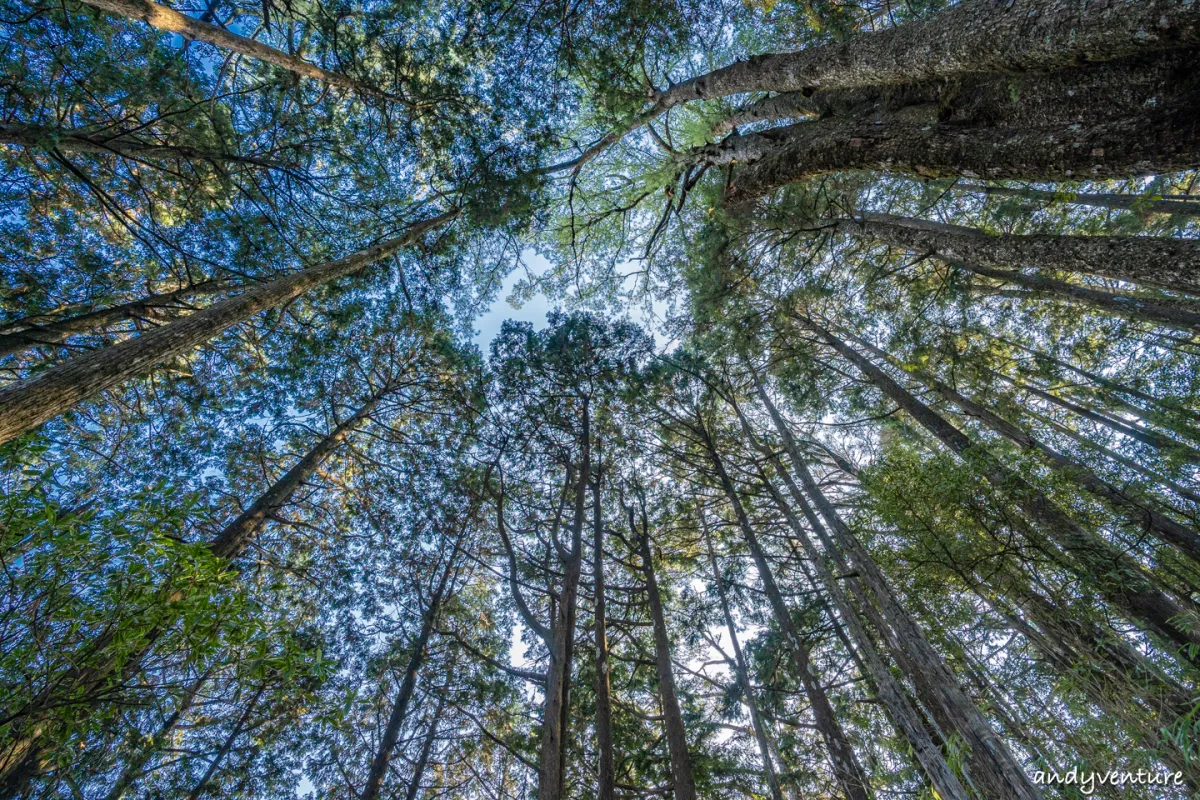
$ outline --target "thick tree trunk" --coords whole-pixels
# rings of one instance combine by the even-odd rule
[[[640,554],[653,626],[659,694],[661,700],[670,759],[674,800],[696,800],[697,796],[687,744],[686,735],[673,674],[670,641],[666,627],[662,601],[654,570],[648,522],[643,507],[640,535],[638,533],[632,509],[628,512],[631,534],[638,537]]]
[[[1151,577],[1129,556],[1079,524],[1036,488],[974,447],[968,437],[907,391],[866,358],[811,320],[803,320],[805,324],[824,339],[837,352],[853,364],[881,391],[954,453],[967,457],[980,467],[982,476],[1013,501],[1049,540],[1058,544],[1080,577],[1092,583],[1107,601],[1130,618],[1141,623],[1146,630],[1177,646],[1172,652],[1179,660],[1200,666],[1200,659],[1190,654],[1200,643],[1195,611],[1182,605],[1157,587]]]
[[[968,771],[975,786],[991,797],[1036,799],[1040,796],[1004,743],[968,696],[908,610],[901,604],[878,566],[822,492],[808,468],[806,460],[789,428],[755,375],[756,391],[784,444],[804,491],[799,489],[776,455],[774,462],[792,497],[843,574],[857,574],[858,579],[847,582],[852,591],[858,591],[860,605],[884,637],[898,663],[915,688],[926,709],[937,721],[943,738],[957,731],[969,748]],[[804,493],[808,494],[826,525],[817,519]],[[884,616],[876,615],[876,603]]]
[[[834,712],[832,705],[811,664],[808,648],[794,627],[790,612],[776,583],[767,560],[731,479],[703,421],[698,418],[696,429],[702,439],[711,462],[749,548],[768,599],[781,630],[796,674],[811,705],[817,727],[827,747],[839,785],[849,800],[869,800],[869,782]]]
[[[957,5],[910,24],[855,36],[845,41],[788,53],[761,55],[676,84],[654,98],[654,107],[661,111],[686,101],[715,98],[755,91],[798,92],[909,83],[967,74],[1049,72],[1088,61],[1106,61],[1137,53],[1193,46],[1200,42],[1200,10],[1193,3],[1168,0],[965,0]]]
[[[869,236],[892,246],[923,255],[933,255],[945,261],[962,265],[967,269],[982,267],[1002,270],[1033,269],[1088,274],[1181,292],[1200,293],[1200,240],[1131,236],[1034,235],[992,234],[966,227],[882,214],[865,214],[862,220],[841,223],[849,230],[859,229]],[[1193,313],[1187,325],[1196,325]]]
[[[125,341],[76,357],[27,380],[0,390],[0,443],[32,430],[81,402],[201,345],[233,326],[246,321],[262,311],[280,306],[327,282],[349,275],[414,243],[425,233],[451,221],[458,213],[452,211],[410,225],[404,235],[338,260],[323,263],[252,288],[195,313]]]
[[[858,170],[875,170],[932,179],[965,177],[1001,180],[1067,181],[1122,178],[1175,172],[1200,167],[1200,110],[1192,103],[1098,123],[1035,129],[1014,129],[993,126],[969,128],[886,114],[861,119],[835,117],[812,122],[802,122],[761,132],[727,137],[720,143],[701,147],[692,153],[693,161],[716,166],[733,163],[743,164],[725,190],[728,201],[735,203],[751,202],[785,185],[828,173]]]
[[[738,638],[721,572],[716,557],[703,506],[698,511],[714,583],[718,596],[734,656],[732,666],[748,707],[756,742],[758,746],[762,765],[773,800],[784,800],[779,780],[771,754],[769,736],[759,710],[757,696],[750,678],[750,672]]]
[[[185,15],[167,6],[147,0],[81,0],[86,4],[110,13],[142,21],[159,30],[177,34],[189,39],[206,43],[231,52],[280,67],[297,75],[316,79],[332,86],[362,90],[361,86],[349,77],[329,71],[289,54],[249,38],[238,35],[218,26]]]
[[[138,159],[162,158],[209,162],[216,165],[237,164],[274,169],[282,169],[285,165],[265,159],[182,145],[171,145],[145,141],[132,136],[105,136],[39,126],[8,124],[0,124],[0,144],[11,144],[26,148],[105,155],[115,155]]]
[[[1155,213],[1173,215],[1200,216],[1200,197],[1196,198],[1187,195],[1158,197],[1111,193],[1095,193],[1064,191],[1049,191],[1023,187],[992,186],[958,183],[951,187],[957,191],[968,191],[993,196],[1014,197],[1044,203],[1062,203],[1120,210],[1128,210],[1140,213]]]
[[[1140,529],[1149,531],[1165,543],[1176,548],[1185,555],[1200,563],[1200,533],[1160,513],[1145,498],[1141,498],[1104,480],[1089,468],[1060,453],[986,407],[968,398],[930,374],[918,369],[909,368],[905,370],[946,400],[959,408],[966,415],[976,419],[985,426],[1021,448],[1042,454],[1057,474],[1103,500],[1118,513],[1126,517]],[[859,344],[886,362],[896,363],[888,354],[866,341],[855,337]]]
[[[604,533],[601,494],[602,476],[598,468],[596,477],[592,484],[593,518],[593,560],[595,648],[596,667],[595,690],[596,716],[595,724],[598,754],[597,795],[598,800],[615,800],[615,764],[612,722],[612,712],[606,620],[606,590],[604,570]]]
[[[409,704],[416,686],[419,671],[424,661],[428,644],[441,603],[450,582],[454,567],[454,555],[452,554],[438,585],[431,597],[418,634],[411,646],[412,650],[403,679],[395,700],[382,738],[372,761],[366,782],[361,794],[361,800],[374,800],[379,796],[403,723],[407,716]]]
[[[150,295],[141,299],[61,319],[48,321],[41,324],[29,324],[0,335],[0,358],[21,353],[34,348],[59,345],[73,335],[103,333],[109,327],[120,322],[151,320],[158,323],[178,312],[192,310],[185,301],[198,297],[222,293],[230,289],[229,285],[220,281],[209,281],[168,292]]]

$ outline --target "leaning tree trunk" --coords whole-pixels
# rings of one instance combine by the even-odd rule
[[[453,572],[456,550],[450,556],[438,585],[431,597],[422,621],[422,626],[412,646],[412,651],[382,738],[372,761],[366,782],[360,796],[362,800],[374,800],[379,796],[393,753],[398,742],[401,728],[408,712],[408,707],[415,688],[419,671],[424,661],[429,640],[433,632],[434,624]]]
[[[442,713],[445,707],[445,698],[444,693],[439,699],[430,723],[416,763],[413,768],[404,800],[416,800],[421,788],[421,783],[435,743]]]
[[[666,627],[662,601],[654,570],[648,522],[643,507],[640,536],[637,529],[632,509],[627,510],[631,534],[639,539],[639,547],[648,600],[653,626],[659,694],[662,706],[670,760],[674,800],[696,800],[697,796],[677,692],[673,674],[670,641]]]
[[[81,0],[86,4],[110,13],[145,22],[158,30],[178,34],[188,39],[203,42],[228,51],[283,68],[300,76],[312,78],[334,86],[380,94],[375,90],[366,89],[349,77],[323,69],[300,58],[223,28],[185,15],[167,6],[147,0]]]
[[[845,220],[840,224],[849,230],[859,229],[865,234],[889,245],[923,255],[933,255],[944,261],[963,264],[968,270],[975,266],[1001,270],[1032,269],[1088,274],[1181,292],[1200,293],[1200,240],[1159,237],[1063,235],[1035,234],[1029,235],[993,234],[967,227],[869,212],[860,220]]]
[[[423,234],[451,221],[458,213],[453,211],[411,224],[404,235],[338,260],[323,263],[249,289],[241,294],[221,301],[207,308],[131,339],[79,356],[19,383],[0,390],[0,443],[30,431],[81,402],[206,343],[230,327],[246,321],[262,311],[280,306],[327,282],[356,273],[367,265],[389,256],[418,240]]]
[[[726,199],[735,204],[751,202],[788,184],[829,173],[858,170],[875,170],[932,179],[968,177],[1046,181],[1124,178],[1188,170],[1200,166],[1200,110],[1192,103],[1096,123],[1025,129],[986,126],[969,128],[896,114],[873,115],[866,118],[832,118],[728,137],[721,142],[695,149],[689,157],[692,162],[714,166],[739,163],[726,190]]]
[[[712,575],[734,656],[732,667],[741,686],[750,717],[764,772],[773,800],[784,800],[777,772],[772,758],[768,732],[760,713],[756,693],[751,682],[749,669],[739,641],[722,575],[716,557],[703,506],[698,511],[704,537]]]
[[[1073,569],[1085,580],[1094,583],[1107,601],[1160,638],[1177,646],[1172,655],[1186,663],[1200,667],[1200,658],[1190,654],[1200,646],[1200,633],[1195,622],[1196,612],[1164,593],[1132,558],[1078,523],[1035,487],[973,446],[968,437],[902,387],[866,358],[811,320],[804,319],[803,323],[823,338],[837,352],[857,367],[884,395],[897,404],[953,452],[976,464],[986,480],[1015,501],[1017,505],[1048,539],[1061,547]]]
[[[795,628],[788,608],[733,483],[703,421],[698,419],[697,432],[702,440],[708,456],[749,548],[769,602],[779,625],[795,672],[811,705],[817,727],[827,747],[838,783],[849,800],[868,800],[868,780],[837,718],[826,692],[814,672],[807,646]]]
[[[145,320],[186,309],[184,301],[197,297],[225,292],[232,288],[223,281],[207,281],[168,292],[152,295],[125,303],[39,324],[30,324],[0,335],[0,358],[21,353],[34,348],[59,345],[73,335],[102,333],[109,327],[119,322]]]
[[[846,575],[856,573],[858,577],[848,582],[848,586],[859,595],[859,603],[885,640],[902,670],[912,683],[929,714],[938,722],[943,738],[956,731],[969,748],[968,771],[975,785],[990,797],[1035,799],[1040,796],[1004,743],[968,696],[908,610],[902,605],[874,560],[857,539],[817,484],[793,435],[767,394],[756,373],[754,377],[757,393],[779,434],[804,488],[802,492],[776,454],[772,459],[794,501],[804,514],[829,555]],[[811,498],[825,524],[818,520],[804,492]],[[878,616],[875,603],[884,615]]]
[[[1200,42],[1200,10],[1193,3],[1174,0],[1086,0],[1077,3],[1060,0],[964,0],[953,7],[913,23],[855,36],[845,41],[788,53],[761,55],[676,84],[652,98],[654,109],[661,111],[683,102],[760,91],[812,93],[817,90],[911,83],[968,74],[1050,72],[1088,61],[1104,61],[1143,52],[1194,46]]]
[[[1126,517],[1141,529],[1149,531],[1165,543],[1176,548],[1185,555],[1200,563],[1200,533],[1160,513],[1146,500],[1106,481],[1089,468],[1060,453],[1038,439],[979,403],[966,397],[934,376],[915,368],[904,369],[944,399],[957,406],[962,412],[1023,449],[1041,454],[1063,479],[1102,499],[1116,512]],[[863,339],[854,337],[859,344],[886,362],[896,363],[888,354]]]
[[[213,758],[204,774],[188,795],[187,800],[198,800],[206,791],[208,784],[218,771],[222,762],[233,746],[248,722],[266,688],[265,682],[257,690],[238,719],[234,727]]]
[[[232,559],[241,555],[270,518],[286,504],[297,489],[312,477],[355,427],[367,417],[388,391],[386,387],[367,400],[352,416],[337,426],[279,479],[245,511],[229,524],[208,543],[210,551],[220,559]],[[39,743],[47,732],[48,715],[55,703],[54,686],[48,688],[7,720],[10,726],[9,740],[0,759],[0,791],[16,782],[24,783],[38,772],[41,755]],[[92,666],[73,667],[57,686],[85,697],[98,694],[110,680],[138,674],[143,661],[161,636],[175,624],[175,617],[170,617],[159,621],[141,635],[141,646],[119,663],[108,656]],[[92,643],[92,652],[101,652],[112,644],[111,634],[105,634]],[[163,606],[179,601],[180,590],[164,589]]]
[[[1173,215],[1200,216],[1200,199],[1187,195],[1163,196],[1159,197],[1112,193],[1096,193],[1065,191],[1049,191],[1023,187],[994,186],[958,183],[950,187],[957,191],[966,191],[984,194],[990,196],[1013,197],[1039,202],[1071,204],[1119,210],[1128,210],[1140,213],[1155,213]]]

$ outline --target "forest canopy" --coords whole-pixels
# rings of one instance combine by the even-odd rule
[[[1200,5],[1193,0],[234,0],[0,0],[0,798],[281,798],[1013,800],[1200,797]],[[544,320],[508,319],[487,342],[475,331],[487,310],[540,297],[555,308]]]

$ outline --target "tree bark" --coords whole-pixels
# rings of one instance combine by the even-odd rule
[[[249,319],[262,311],[280,306],[327,282],[355,273],[369,264],[389,256],[418,240],[423,234],[452,220],[458,213],[451,211],[410,225],[404,235],[338,260],[323,263],[249,289],[241,294],[221,301],[207,308],[131,339],[76,357],[27,380],[0,390],[0,444],[32,430],[77,404],[209,341],[225,330]]]
[[[661,111],[686,101],[716,98],[755,91],[798,92],[909,83],[967,74],[1050,72],[1084,62],[1110,60],[1137,53],[1194,46],[1200,39],[1200,11],[1193,4],[1166,0],[1009,0],[967,0],[913,23],[855,36],[845,41],[788,53],[760,55],[676,84],[654,97],[654,108]]]
[[[779,780],[772,757],[767,730],[759,712],[758,702],[744,654],[741,648],[721,573],[716,558],[703,506],[698,511],[714,581],[734,656],[733,667],[738,681],[741,685],[749,713],[764,772],[773,800],[784,800]]]
[[[670,641],[666,626],[662,602],[653,566],[649,528],[643,501],[640,534],[631,508],[627,511],[632,535],[638,537],[640,554],[653,626],[659,694],[661,699],[670,759],[674,800],[696,800],[697,796],[673,672]]]
[[[696,418],[696,431],[700,436],[726,497],[732,508],[762,581],[766,595],[782,632],[794,669],[812,708],[816,724],[829,752],[835,775],[848,800],[869,800],[869,782],[835,714],[827,694],[821,685],[812,665],[807,647],[795,629],[789,610],[776,583],[767,560],[731,479],[702,419]]]
[[[980,185],[957,183],[952,188],[957,191],[968,191],[992,196],[1013,197],[1039,202],[1071,204],[1120,210],[1128,210],[1140,213],[1153,213],[1188,216],[1200,216],[1200,199],[1186,195],[1157,197],[1111,193],[1093,193],[1066,191],[1049,191],[1030,188]]]
[[[223,293],[232,287],[221,281],[207,281],[168,292],[152,295],[125,303],[39,324],[31,323],[10,332],[0,334],[0,358],[22,353],[32,348],[59,345],[72,335],[100,333],[113,324],[127,320],[138,321],[162,317],[186,308],[185,301],[197,297]]]
[[[1156,586],[1150,576],[1126,554],[1079,524],[1036,488],[974,447],[968,437],[907,391],[866,358],[811,320],[805,319],[804,323],[820,336],[837,352],[853,364],[879,389],[954,453],[968,458],[978,465],[984,478],[1009,497],[1049,540],[1060,545],[1079,577],[1094,584],[1105,599],[1131,619],[1140,622],[1146,630],[1179,647],[1172,654],[1186,663],[1200,666],[1200,658],[1190,655],[1191,645],[1200,645],[1194,610],[1183,606]]]
[[[594,612],[596,660],[595,696],[596,710],[596,733],[598,754],[597,795],[598,800],[615,800],[615,763],[612,724],[612,712],[606,620],[606,590],[604,570],[604,532],[601,499],[602,474],[597,468],[595,479],[592,483]]]
[[[116,15],[142,21],[159,30],[178,34],[188,39],[203,42],[228,51],[280,67],[299,76],[312,78],[337,87],[364,90],[359,84],[347,76],[332,72],[252,39],[235,34],[223,28],[182,14],[167,6],[147,0],[81,0],[86,4]],[[376,91],[369,90],[373,94],[380,94]]]
[[[837,171],[874,170],[932,179],[967,177],[995,180],[1067,181],[1122,178],[1170,173],[1200,167],[1200,112],[1191,104],[1090,124],[1024,129],[1000,127],[968,127],[885,114],[867,118],[834,118],[798,123],[761,132],[727,137],[720,143],[697,148],[690,157],[694,162],[717,166],[740,163],[725,191],[727,200],[735,204],[748,203],[790,183]]]
[[[938,722],[943,737],[957,731],[969,748],[968,771],[975,786],[994,798],[1039,798],[1040,794],[979,710],[966,694],[956,678],[910,613],[900,602],[876,563],[822,492],[808,468],[806,460],[789,428],[770,399],[756,373],[754,377],[757,393],[782,440],[803,487],[803,493],[775,455],[774,462],[794,501],[806,516],[812,529],[821,539],[826,551],[845,575],[857,573],[858,578],[846,584],[859,595],[860,605],[884,637],[898,663],[917,691],[925,707]],[[811,498],[825,525],[814,514],[805,493]],[[876,603],[884,616],[876,616]]]
[[[1087,274],[1180,292],[1200,294],[1200,240],[1134,236],[1034,235],[992,234],[967,227],[881,214],[866,214],[861,221],[844,221],[844,225],[852,231],[856,225],[866,234],[889,245],[923,255],[932,255],[971,270],[976,267],[1006,270],[1033,269]],[[1190,313],[1187,326],[1195,327],[1197,315]]]
[[[930,374],[916,368],[904,368],[907,373],[912,375],[944,399],[958,407],[966,415],[976,419],[986,427],[1023,449],[1041,454],[1056,473],[1085,491],[1102,499],[1116,512],[1126,517],[1140,529],[1150,531],[1161,541],[1176,548],[1184,555],[1200,563],[1200,533],[1160,513],[1145,498],[1141,498],[1104,480],[1089,468],[1061,453],[979,403],[972,400]],[[855,337],[859,344],[886,362],[897,363],[888,354],[866,341]]]
[[[373,758],[365,785],[360,796],[362,800],[374,800],[378,797],[400,734],[417,681],[419,671],[424,661],[429,640],[433,632],[435,619],[454,570],[454,554],[452,554],[433,594],[423,618],[420,630],[412,645],[412,649],[402,682],[393,705],[381,742]]]

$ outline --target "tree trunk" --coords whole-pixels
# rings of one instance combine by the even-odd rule
[[[1161,541],[1176,548],[1185,555],[1200,563],[1200,534],[1157,511],[1145,498],[1141,498],[1104,480],[1089,468],[1060,453],[984,406],[968,398],[930,374],[918,369],[905,369],[912,375],[947,401],[955,405],[964,413],[1023,449],[1042,454],[1057,474],[1088,492],[1104,500],[1114,511],[1126,517],[1140,529],[1150,531]],[[866,341],[854,337],[859,344],[886,362],[896,363],[889,355]]]
[[[865,214],[862,220],[843,222],[848,229],[859,228],[868,235],[890,245],[923,255],[934,255],[945,261],[964,265],[967,270],[976,266],[1001,270],[1034,269],[1087,274],[1180,292],[1200,293],[1200,240],[1134,236],[1034,235],[992,234],[967,227],[881,214]]]
[[[769,602],[782,632],[797,678],[801,683],[812,708],[816,724],[829,752],[835,775],[848,800],[868,800],[868,780],[837,719],[827,694],[814,673],[807,647],[794,627],[789,610],[775,581],[768,562],[730,477],[703,421],[697,417],[697,432],[701,437],[727,499],[732,507],[761,579]]]
[[[964,0],[953,7],[909,24],[855,36],[845,41],[788,53],[761,55],[676,84],[654,98],[654,107],[661,111],[686,101],[716,98],[755,91],[796,92],[910,83],[967,74],[1050,72],[1087,61],[1105,61],[1136,53],[1194,46],[1200,39],[1200,8],[1173,0],[1008,0]]]
[[[365,785],[361,794],[361,800],[375,800],[379,795],[408,710],[408,706],[415,689],[419,670],[424,661],[429,640],[432,635],[435,619],[453,572],[455,554],[451,554],[439,584],[430,599],[429,606],[424,615],[421,628],[412,646],[412,650],[403,679],[395,700],[380,744],[373,758]]]
[[[773,800],[784,800],[778,777],[772,757],[768,734],[760,714],[756,694],[750,679],[749,669],[738,639],[723,580],[716,558],[703,507],[698,511],[707,550],[709,561],[723,616],[729,635],[734,657],[733,667],[738,681],[741,685],[749,713],[763,768]]]
[[[967,768],[975,786],[990,797],[1037,799],[1040,795],[980,711],[963,690],[957,679],[909,612],[900,602],[875,562],[825,496],[813,477],[791,432],[755,374],[756,391],[780,435],[804,490],[799,489],[777,455],[774,462],[794,501],[806,516],[813,531],[821,538],[826,552],[846,575],[857,573],[858,578],[847,583],[858,594],[860,606],[883,636],[902,670],[912,682],[924,706],[941,728],[940,735],[945,737],[956,731],[969,748]],[[806,491],[826,525],[821,524],[805,496]],[[876,603],[884,616],[876,614]]]
[[[369,264],[389,256],[418,240],[423,234],[452,220],[458,213],[452,211],[410,225],[404,235],[338,260],[323,263],[249,289],[241,294],[221,301],[207,308],[131,339],[76,357],[27,380],[0,390],[0,444],[32,430],[81,402],[201,345],[233,326],[246,321],[262,311],[280,306],[327,282],[355,273]]]
[[[885,114],[862,119],[837,117],[734,136],[693,151],[692,161],[717,166],[736,162],[744,164],[726,188],[726,197],[733,204],[748,203],[790,183],[833,172],[875,170],[932,179],[967,177],[1000,180],[1072,181],[1084,179],[1109,179],[1170,173],[1200,167],[1200,111],[1191,103],[1104,122],[1033,129],[961,126]]]
[[[441,696],[432,718],[417,761],[414,766],[404,800],[416,800],[420,790],[424,772],[427,766],[435,742],[440,721],[445,705],[445,697]]]
[[[196,800],[203,795],[209,783],[219,768],[224,758],[232,748],[249,719],[267,686],[263,684],[258,688],[232,730],[209,765],[205,773],[189,794],[187,800]]]
[[[152,736],[128,758],[116,783],[106,796],[106,800],[121,800],[129,789],[144,773],[144,768],[147,763],[165,744],[179,722],[191,707],[203,686],[211,676],[213,670],[211,666],[191,684],[181,698],[175,710],[162,724],[156,733]]]
[[[150,295],[141,299],[41,324],[29,324],[7,333],[0,334],[0,358],[21,353],[32,348],[59,345],[72,335],[102,333],[110,326],[125,320],[140,321],[157,317],[160,319],[174,312],[188,309],[184,301],[200,296],[223,293],[231,288],[223,281],[207,281],[168,292]]]
[[[238,35],[223,28],[182,14],[167,6],[147,0],[82,0],[86,4],[110,13],[142,21],[159,30],[181,35],[187,39],[203,42],[228,51],[277,66],[303,77],[313,78],[333,86],[362,90],[361,86],[349,77],[329,71],[289,54],[249,38]],[[370,90],[373,95],[379,92]]]
[[[674,800],[696,800],[697,796],[687,745],[686,735],[674,680],[669,636],[666,627],[662,602],[655,575],[650,540],[649,527],[644,507],[642,509],[641,530],[639,536],[632,509],[627,510],[632,535],[638,537],[640,553],[653,625],[659,693],[662,705],[670,758]]]
[[[1079,576],[1094,584],[1108,602],[1161,638],[1178,646],[1173,655],[1185,662],[1200,666],[1200,659],[1188,653],[1200,645],[1194,610],[1187,608],[1163,592],[1133,559],[1097,535],[1085,529],[1033,486],[974,447],[968,437],[907,391],[859,353],[809,319],[805,323],[836,351],[857,367],[871,382],[953,452],[966,458],[980,468],[981,474],[1003,494],[1012,498],[1025,515],[1052,541],[1060,545]]]
[[[1159,197],[1112,193],[1093,193],[1064,191],[1049,191],[1023,187],[1018,188],[957,183],[952,188],[957,191],[969,191],[993,196],[1014,197],[1038,202],[1072,204],[1120,210],[1128,210],[1140,213],[1155,213],[1173,215],[1200,216],[1200,199],[1185,195]]]
[[[604,569],[604,533],[601,500],[601,486],[602,476],[598,468],[596,477],[592,484],[593,516],[593,566],[594,588],[594,614],[596,658],[595,700],[596,704],[596,733],[598,753],[597,800],[615,800],[615,764],[613,738],[611,697],[605,604],[606,592]]]

